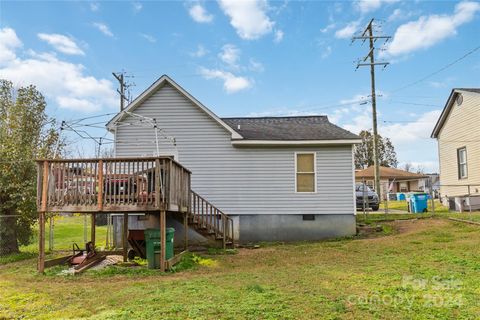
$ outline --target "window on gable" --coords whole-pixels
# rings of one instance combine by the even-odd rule
[[[462,148],[457,149],[457,157],[458,171],[458,175],[459,179],[462,179],[467,178],[468,174],[467,167],[467,156],[466,147],[462,147]]]
[[[296,192],[316,192],[315,153],[296,153]]]

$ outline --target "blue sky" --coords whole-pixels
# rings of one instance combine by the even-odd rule
[[[241,1],[221,0],[172,2],[90,1],[46,2],[0,1],[0,77],[10,79],[17,85],[35,84],[48,97],[48,113],[61,121],[112,113],[118,110],[117,84],[110,72],[123,70],[133,77],[127,79],[135,84],[130,93],[135,97],[163,74],[167,74],[220,116],[265,116],[327,114],[331,121],[356,133],[363,129],[371,128],[370,81],[368,68],[355,69],[355,61],[367,53],[367,44],[351,43],[351,37],[361,31],[372,17],[378,20],[377,31],[394,37],[386,44],[378,43],[377,59],[391,62],[390,67],[377,71],[377,86],[380,133],[393,139],[401,164],[409,162],[428,171],[438,170],[436,143],[428,137],[452,87],[480,87],[480,49],[445,70],[414,85],[406,86],[442,68],[480,45],[480,3],[473,1],[408,1],[388,0],[327,2],[315,1]],[[72,132],[67,132],[77,143],[70,146],[72,153],[92,154],[94,145],[91,141],[78,141]],[[99,128],[81,127],[94,136],[103,136],[105,131]],[[95,123],[105,121],[107,117],[87,119],[80,123]]]

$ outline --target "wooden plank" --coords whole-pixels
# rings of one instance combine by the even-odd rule
[[[160,238],[161,243],[160,254],[160,270],[161,272],[165,272],[166,262],[165,258],[166,256],[166,214],[165,210],[161,210],[163,211],[160,211]]]
[[[47,260],[46,260],[44,264],[45,268],[48,268],[54,266],[63,264],[67,262],[73,255],[66,255],[68,256],[63,256],[58,258]]]
[[[160,208],[161,202],[160,196],[161,196],[160,190],[161,186],[161,182],[160,175],[161,174],[160,169],[160,161],[161,160],[157,159],[155,161],[155,179],[154,183],[155,195],[155,204],[157,208]],[[164,182],[166,181],[162,181],[162,184],[166,183]]]
[[[454,218],[449,217],[448,219],[453,221],[466,223],[476,225],[480,225],[480,222],[466,220]]]
[[[43,172],[42,189],[42,193],[41,212],[46,212],[47,208],[48,196],[48,183],[49,167],[49,163],[50,162],[46,161],[43,164]]]
[[[102,211],[103,209],[103,191],[104,185],[103,166],[103,160],[99,160],[98,167],[98,186],[97,201],[98,211]]]
[[[223,248],[225,251],[226,247],[226,241],[227,233],[226,235],[227,224],[226,217],[222,215],[223,225],[223,235],[222,242]]]
[[[124,223],[123,226],[123,236],[122,240],[123,252],[123,261],[126,262],[127,262],[128,258],[127,254],[128,252],[128,213],[124,213],[123,218]]]
[[[86,264],[82,266],[78,269],[75,269],[74,274],[78,274],[82,272],[87,270],[92,267],[104,260],[105,260],[106,256],[100,255],[95,256],[97,257],[92,258],[92,260],[87,262]]]
[[[179,262],[184,255],[189,251],[185,250],[180,253],[176,255],[170,259],[166,261],[167,267],[167,269],[171,269],[175,264]]]
[[[183,214],[184,233],[184,250],[187,250],[188,248],[188,229],[189,231],[188,222],[188,214],[186,213]]]
[[[95,247],[96,237],[96,213],[92,213],[91,216],[91,241]]]
[[[45,265],[45,212],[40,212],[39,215],[39,247],[38,264],[37,268],[39,273],[44,273]]]

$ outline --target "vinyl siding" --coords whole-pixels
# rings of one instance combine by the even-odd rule
[[[192,171],[192,189],[225,212],[232,215],[251,214],[354,214],[352,151],[351,146],[339,146],[295,148],[289,147],[233,147],[231,143],[231,134],[213,119],[170,85],[166,84],[132,112],[143,116],[155,118],[165,135],[176,138],[176,146],[166,139],[160,142],[160,154],[165,155],[178,155],[177,160]],[[154,129],[135,125],[125,125],[133,120],[126,117],[117,127],[115,137],[116,156],[153,156],[156,151]],[[317,193],[311,194],[295,193],[295,152],[310,151],[316,152],[317,178]]]
[[[463,92],[463,102],[459,107],[454,100],[453,106],[438,136],[438,141],[440,164],[440,171],[441,195],[450,197],[455,196],[466,195],[469,189],[464,186],[442,186],[445,185],[461,185],[472,184],[477,186],[471,187],[471,194],[479,194],[480,184],[480,129],[479,125],[480,113],[480,95],[475,93]],[[457,148],[466,147],[467,153],[467,163],[468,177],[464,179],[459,179],[458,175],[457,154]]]

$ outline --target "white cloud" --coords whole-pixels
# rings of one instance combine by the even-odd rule
[[[277,30],[276,32],[275,30],[274,42],[277,43],[281,42],[282,41],[284,36],[284,32],[281,30]]]
[[[237,62],[238,62],[240,55],[240,51],[235,45],[231,44],[227,44],[223,46],[221,51],[218,55],[219,58],[225,63],[229,66],[233,68],[238,68]]]
[[[435,110],[426,112],[419,116],[416,121],[405,123],[388,123],[380,126],[380,133],[390,138],[393,142],[398,143],[409,143],[415,141],[419,139],[428,139],[434,126],[440,115],[441,110]]]
[[[146,40],[151,43],[156,43],[157,39],[153,36],[148,34],[140,33],[140,36]]]
[[[398,0],[360,0],[355,3],[355,5],[362,13],[366,13],[374,11],[378,9],[383,5],[381,4],[389,4],[394,3],[400,1]]]
[[[198,46],[196,51],[189,54],[193,57],[200,58],[204,56],[208,53],[208,51],[204,46],[200,44]]]
[[[105,35],[111,37],[115,36],[112,33],[109,28],[106,24],[98,22],[96,22],[92,24],[95,27],[101,32]]]
[[[275,23],[266,15],[267,3],[265,0],[245,0],[241,1],[235,0],[219,0],[220,7],[227,16],[229,16],[231,25],[234,27],[237,33],[242,39],[249,40],[257,39],[271,32]]]
[[[480,11],[480,3],[468,1],[464,1],[457,4],[452,15],[437,15],[421,16],[418,20],[409,22],[399,26],[395,33],[392,41],[387,47],[387,54],[393,56],[407,54],[420,49],[426,49],[449,37],[456,35],[458,27],[473,20],[477,12]]]
[[[10,28],[4,28],[0,30],[0,65],[10,62],[16,58],[15,50],[23,45],[20,40],[17,36],[14,30]]]
[[[329,24],[325,27],[321,29],[320,30],[321,33],[326,33],[335,28],[336,26],[336,24],[335,23],[331,23]]]
[[[52,34],[40,33],[36,35],[42,40],[48,43],[52,46],[58,51],[66,54],[73,55],[84,55],[85,53],[78,46],[74,41],[74,40],[67,36],[59,34]]]
[[[116,94],[111,81],[104,79],[98,79],[92,76],[86,75],[84,65],[71,63],[67,61],[59,59],[56,55],[48,53],[37,53],[31,50],[28,51],[28,55],[24,58],[17,55],[15,49],[20,47],[21,42],[17,37],[14,30],[8,28],[0,29],[0,43],[3,48],[7,48],[9,54],[5,55],[6,51],[0,50],[1,55],[0,60],[0,78],[4,78],[11,81],[16,85],[27,85],[32,84],[38,87],[41,92],[50,100],[56,103],[61,108],[73,110],[79,112],[92,112],[100,110],[105,107],[111,107],[117,104]],[[10,39],[8,43],[4,39]]]
[[[335,37],[341,39],[350,38],[356,33],[358,29],[360,24],[360,20],[356,20],[358,21],[353,21],[347,24],[344,28],[340,29],[335,32]]]
[[[90,10],[93,12],[95,12],[99,10],[100,6],[100,4],[95,2],[92,2],[88,5],[90,6]]]
[[[259,62],[252,58],[249,61],[249,70],[256,72],[262,72],[264,71],[264,67],[262,63]]]
[[[138,13],[139,12],[143,9],[143,5],[139,2],[132,2],[132,5],[134,13]]]
[[[206,79],[219,79],[223,80],[223,84],[224,90],[228,93],[233,93],[250,88],[252,85],[252,81],[245,77],[237,76],[229,72],[221,70],[215,69],[209,69],[201,67],[199,70],[200,74]]]
[[[399,8],[398,8],[394,10],[387,19],[387,22],[393,22],[401,20],[406,20],[414,16],[419,14],[419,12],[417,11],[406,11]]]
[[[199,23],[209,23],[213,21],[213,15],[207,12],[205,8],[201,5],[201,4],[197,3],[192,5],[189,9],[189,13],[193,20]]]
[[[321,54],[321,58],[324,59],[330,56],[332,52],[332,50],[331,46],[327,46],[323,51]]]

